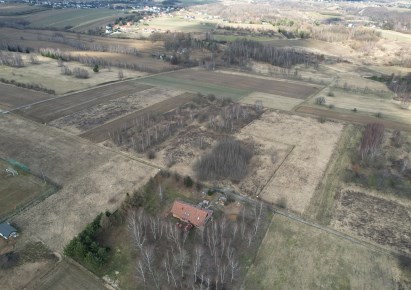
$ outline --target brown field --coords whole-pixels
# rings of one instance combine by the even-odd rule
[[[48,99],[54,96],[44,93],[35,91],[17,87],[16,86],[0,83],[0,109],[6,110],[10,110],[39,101]]]
[[[394,256],[374,251],[363,246],[330,234],[321,230],[291,220],[279,215],[275,215],[263,241],[256,258],[246,277],[245,289],[365,289],[369,290],[402,289],[409,289],[410,281],[401,271],[397,260]]]
[[[62,185],[62,189],[45,200],[14,217],[13,221],[24,235],[19,238],[23,241],[28,238],[39,238],[52,250],[61,252],[64,246],[101,212],[108,210],[113,211],[118,208],[127,193],[137,189],[145,183],[157,170],[125,155],[95,145],[78,137],[67,134],[63,131],[25,120],[13,115],[2,115],[0,125],[1,142],[0,155],[15,159],[29,167],[34,172],[42,172],[56,183]]]
[[[42,123],[46,123],[56,119],[96,105],[104,102],[125,96],[135,92],[145,90],[151,88],[151,86],[139,84],[132,81],[126,81],[113,84],[105,85],[92,89],[60,97],[24,108],[19,110],[18,113],[31,118]]]
[[[172,77],[178,79],[201,82],[224,87],[234,87],[237,89],[242,89],[250,91],[257,91],[265,93],[300,99],[304,99],[317,92],[320,88],[300,83],[276,80],[259,77],[255,77],[250,75],[216,72],[197,70],[196,71],[190,70],[181,71],[167,74],[168,77]]]
[[[0,220],[13,213],[14,211],[23,207],[28,203],[47,191],[52,189],[53,187],[39,178],[25,172],[17,167],[10,164],[0,159]],[[8,168],[12,168],[18,172],[18,176],[7,175],[6,170]]]
[[[45,290],[49,289],[64,290],[91,289],[100,289],[102,290],[107,289],[104,285],[103,281],[99,279],[95,276],[84,269],[76,263],[65,259],[59,263],[46,275],[35,280],[35,283],[32,284],[33,289]]]
[[[411,221],[411,207],[403,205],[397,202],[374,196],[360,192],[346,190],[341,193],[336,206],[333,226],[341,231],[367,238],[381,245],[392,247],[402,252],[411,253],[411,231],[410,227]]]
[[[165,100],[143,109],[119,118],[114,120],[110,122],[94,128],[80,135],[80,136],[90,140],[94,142],[99,143],[104,141],[109,138],[108,133],[121,129],[127,128],[131,126],[134,120],[148,113],[153,113],[155,114],[160,113],[165,113],[188,102],[192,99],[194,95],[190,93],[185,93],[175,97]]]
[[[79,134],[95,127],[122,115],[124,115],[134,111],[140,110],[156,103],[182,94],[185,91],[179,90],[173,90],[154,87],[143,91],[136,92],[124,97],[119,98],[96,105],[55,120],[49,123],[49,125],[67,130],[75,134]]]
[[[384,124],[386,128],[402,130],[403,131],[411,132],[411,125],[389,120],[382,118],[378,118],[374,116],[370,115],[366,115],[359,113],[354,113],[347,110],[343,112],[335,110],[331,110],[324,108],[308,106],[303,105],[303,106],[297,108],[297,112],[311,115],[322,116],[326,118],[334,119],[364,125],[374,122],[379,122]]]
[[[294,146],[291,152],[281,164],[279,168],[260,194],[260,197],[264,200],[271,203],[276,203],[282,198],[286,200],[288,208],[299,213],[303,213],[309,203],[314,192],[328,164],[329,160],[343,128],[342,124],[329,122],[321,124],[315,119],[273,112],[267,112],[260,119],[253,122],[242,130],[243,133],[260,138],[266,142],[283,143]]]

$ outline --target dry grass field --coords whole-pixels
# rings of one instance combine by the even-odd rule
[[[379,122],[384,124],[386,128],[395,129],[411,132],[411,128],[409,124],[401,122],[390,120],[384,117],[382,118],[378,118],[372,114],[367,114],[363,112],[359,112],[355,113],[350,110],[334,109],[329,109],[323,106],[308,106],[302,105],[298,107],[297,106],[296,111],[300,113],[318,116],[321,116],[325,118],[333,119],[358,124],[365,125],[369,123],[375,122]],[[408,122],[408,118],[406,121]]]
[[[335,216],[332,225],[336,228],[341,231],[368,239],[381,245],[392,247],[400,251],[411,254],[411,231],[410,227],[411,221],[411,208],[409,204],[404,204],[384,198],[380,196],[375,196],[358,191],[343,190],[339,196],[335,210]]]
[[[118,117],[150,106],[167,99],[175,97],[184,93],[182,90],[177,90],[158,88],[154,87],[154,88],[132,93],[123,97],[101,103],[92,107],[86,108],[69,115],[50,122],[49,125],[67,130],[75,134],[79,134]]]
[[[184,93],[179,95],[154,104],[141,110],[131,113],[104,124],[100,126],[94,128],[79,135],[94,142],[99,143],[109,139],[109,133],[119,130],[124,130],[129,127],[133,125],[134,121],[140,117],[148,114],[162,114],[167,112],[189,102],[193,98],[193,94],[189,93]]]
[[[107,101],[126,96],[133,93],[151,88],[151,86],[137,83],[133,81],[126,81],[118,83],[100,86],[92,89],[55,98],[51,100],[20,109],[18,113],[43,123],[46,123],[51,121],[99,104]]]
[[[48,192],[53,193],[54,186],[44,182],[43,180],[22,170],[18,167],[12,165],[4,160],[0,159],[0,221],[17,210],[18,210],[24,207],[29,203],[43,194]],[[18,176],[13,176],[5,171],[6,169],[12,169],[18,172]]]
[[[314,228],[288,219],[279,215],[275,215],[263,241],[254,263],[247,275],[245,289],[354,289],[367,289],[371,290],[396,289],[409,289],[411,280],[401,272],[396,258],[387,254],[380,253]]]
[[[2,115],[0,125],[1,142],[0,155],[15,159],[30,167],[33,172],[42,172],[52,180],[62,186],[61,190],[40,203],[30,208],[13,219],[23,234],[21,238],[38,238],[53,250],[59,251],[99,213],[108,210],[113,211],[118,208],[127,193],[137,189],[145,183],[149,177],[158,170],[116,152],[96,146],[89,142],[68,134],[63,131],[28,121],[12,115]]]
[[[245,97],[241,99],[241,103],[250,104],[254,104],[258,101],[262,101],[264,107],[281,110],[287,111],[291,111],[295,107],[303,102],[303,100],[288,97],[284,97],[279,95],[270,94],[259,92],[253,92]]]
[[[36,91],[26,89],[18,87],[11,85],[0,83],[0,109],[5,111],[10,110],[26,105],[51,98],[53,96],[48,94]]]
[[[86,79],[75,78],[73,75],[64,75],[61,73],[61,69],[55,60],[49,58],[38,56],[39,64],[31,64],[30,61],[31,54],[29,55],[23,55],[25,63],[25,67],[16,68],[5,66],[0,66],[0,78],[8,80],[15,80],[16,82],[28,84],[37,84],[49,89],[53,90],[59,95],[75,91],[87,89],[105,83],[119,80],[118,76],[119,68],[113,68],[110,69],[101,67],[98,73],[93,72],[92,67],[76,62],[70,62],[63,64],[72,70],[75,68],[82,68],[88,71],[90,77]],[[123,69],[123,74],[125,78],[134,78],[146,75],[145,73],[138,71]]]
[[[289,209],[299,213],[303,213],[309,203],[312,196],[327,167],[330,158],[343,128],[342,124],[330,122],[324,123],[319,123],[316,119],[273,112],[267,112],[260,119],[255,121],[243,129],[242,132],[269,142],[275,142],[283,143],[294,146],[291,152],[283,162],[280,167],[261,193],[260,197],[264,200],[271,203],[277,203],[281,199],[285,199]]]

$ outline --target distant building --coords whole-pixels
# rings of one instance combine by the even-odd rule
[[[5,222],[0,224],[0,236],[7,240],[7,239],[12,238],[18,237],[17,236],[18,234],[16,229],[8,223]]]
[[[212,215],[213,211],[208,209],[199,208],[193,205],[180,201],[175,201],[172,207],[171,212],[173,216],[181,220],[181,221],[189,223],[199,228],[203,227]]]

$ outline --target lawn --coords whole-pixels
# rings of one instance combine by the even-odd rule
[[[323,231],[288,219],[284,217],[275,215],[254,263],[247,275],[245,289],[394,289],[402,283],[401,276],[397,260],[392,256],[371,250],[365,247],[332,235]]]
[[[0,221],[11,215],[16,211],[25,207],[33,200],[42,196],[47,196],[55,191],[56,188],[52,185],[33,175],[23,170],[18,166],[10,164],[0,158]],[[13,176],[7,174],[6,169],[12,169],[18,172],[18,176]]]

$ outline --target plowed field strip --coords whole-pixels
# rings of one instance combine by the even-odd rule
[[[123,82],[120,83],[99,87],[89,90],[71,94],[63,97],[54,99],[34,105],[27,109],[22,109],[17,112],[32,119],[43,123],[48,122],[84,109],[97,105],[106,101],[125,96],[133,93],[151,88],[152,86],[130,82]]]
[[[48,99],[55,96],[44,93],[27,89],[22,88],[11,85],[0,83],[0,107],[9,110],[25,105],[35,102]]]
[[[127,115],[114,120],[110,122],[94,128],[86,132],[79,135],[94,142],[99,143],[109,138],[108,132],[113,132],[117,130],[131,127],[134,120],[148,113],[163,113],[167,112],[192,100],[194,94],[189,93],[185,93],[169,99],[168,99],[138,111],[131,113]]]

